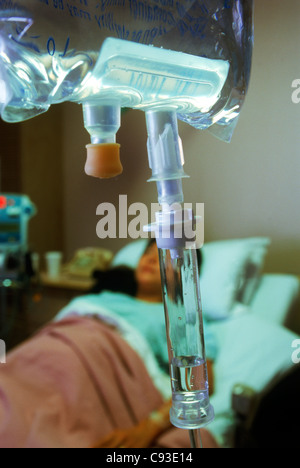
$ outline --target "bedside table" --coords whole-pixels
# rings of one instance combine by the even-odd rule
[[[49,288],[66,289],[71,291],[84,292],[88,292],[92,287],[94,283],[94,279],[86,278],[72,277],[65,275],[61,275],[56,278],[50,278],[46,272],[42,272],[40,276],[41,285]]]

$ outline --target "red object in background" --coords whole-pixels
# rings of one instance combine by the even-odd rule
[[[0,196],[0,210],[3,209],[5,209],[7,206],[7,198],[4,196]]]

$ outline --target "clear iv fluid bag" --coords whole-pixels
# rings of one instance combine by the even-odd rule
[[[0,110],[2,118],[9,122],[23,121],[48,110],[51,105],[70,100],[79,103],[117,99],[121,107],[147,109],[152,107],[175,108],[180,119],[200,129],[208,128],[223,140],[230,140],[246,94],[250,74],[253,40],[253,0],[30,0],[0,0]],[[223,86],[206,101],[202,101],[198,95],[204,92],[201,74],[195,72],[195,68],[201,69],[201,61],[197,61],[197,57],[219,61],[221,70],[216,72],[222,75],[224,64],[229,64],[229,68],[221,81]],[[144,51],[139,45],[180,53],[168,63],[164,55],[153,62],[150,56],[146,69],[143,63]],[[175,64],[187,60],[186,54],[192,57],[189,71],[192,76],[173,80],[177,75]],[[109,52],[108,45],[104,53],[102,49],[107,37],[123,40],[122,50]],[[166,81],[166,75],[173,79]]]

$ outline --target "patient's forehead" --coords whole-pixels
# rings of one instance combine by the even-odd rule
[[[145,252],[144,251],[144,255],[154,254],[158,254],[158,249],[155,239],[147,248]]]

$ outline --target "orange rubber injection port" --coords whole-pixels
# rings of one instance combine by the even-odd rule
[[[90,144],[86,146],[87,150],[87,159],[85,167],[85,171],[87,175],[98,178],[103,179],[107,179],[115,177],[123,173],[123,168],[120,159],[120,145],[116,143],[105,143],[103,144]]]

